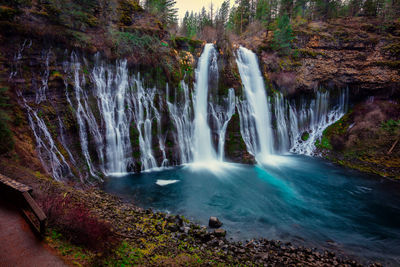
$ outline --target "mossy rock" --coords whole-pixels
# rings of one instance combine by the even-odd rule
[[[400,57],[400,43],[392,43],[382,48],[383,51],[388,52],[391,56],[396,57]]]
[[[318,58],[316,57],[321,56],[325,57],[326,55],[326,54],[322,52],[316,51],[309,49],[297,49],[298,52],[302,58]]]
[[[387,67],[392,69],[396,69],[399,70],[400,68],[400,60],[396,61],[378,61],[374,63],[378,66]]]
[[[332,150],[333,148],[328,137],[324,135],[320,138],[322,139],[317,139],[315,143],[315,146],[319,149],[321,149]]]
[[[302,140],[305,141],[306,141],[310,138],[310,134],[308,132],[304,132],[301,137]]]
[[[132,0],[120,0],[118,9],[120,14],[119,18],[120,22],[124,25],[129,26],[133,24],[132,16],[134,13],[143,11],[143,8],[139,5],[138,1]]]
[[[197,40],[182,36],[177,36],[179,37],[176,37],[172,40],[171,41],[175,48],[183,49],[189,51],[193,53],[196,49],[201,48],[203,44],[203,41],[201,40]]]

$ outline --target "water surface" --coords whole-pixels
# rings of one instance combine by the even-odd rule
[[[366,176],[355,171],[348,170],[318,159],[302,156],[284,156],[271,159],[272,164],[260,166],[233,164],[214,165],[205,163],[201,166],[191,165],[160,171],[111,178],[104,186],[105,191],[118,195],[141,206],[175,214],[181,214],[201,224],[206,225],[210,216],[217,216],[224,223],[223,227],[228,230],[228,237],[238,240],[248,240],[257,237],[282,240],[314,247],[331,249],[355,257],[364,261],[375,260],[391,265],[400,265],[400,183],[377,177]]]

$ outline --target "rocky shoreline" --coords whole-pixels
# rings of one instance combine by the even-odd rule
[[[169,234],[171,239],[170,242],[175,243],[184,242],[195,249],[199,253],[203,253],[209,251],[214,251],[212,258],[218,262],[229,264],[243,264],[246,266],[309,266],[363,266],[363,264],[351,259],[338,256],[333,252],[327,250],[323,251],[317,249],[294,245],[275,240],[259,239],[243,242],[233,242],[228,240],[225,236],[226,232],[220,228],[214,230],[189,221],[182,216],[176,215],[171,215],[159,212],[155,212],[150,209],[145,210],[134,207],[129,204],[120,202],[118,205],[126,212],[134,210],[138,217],[146,217],[160,222],[153,227],[157,231],[153,234]],[[120,228],[117,233],[121,236],[128,239],[137,239],[143,236],[141,231],[127,230],[129,228],[127,224],[126,227]],[[379,263],[372,263],[368,266],[383,266]],[[167,222],[167,226],[163,228],[163,222]]]

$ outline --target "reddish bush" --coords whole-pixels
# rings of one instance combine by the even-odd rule
[[[90,210],[81,203],[76,202],[69,196],[55,196],[49,195],[40,199],[39,198],[39,203],[42,207],[48,218],[48,225],[56,229],[72,242],[79,245],[83,245],[95,250],[101,251],[109,247],[113,242],[113,235],[110,224],[103,221],[99,220],[91,214]]]

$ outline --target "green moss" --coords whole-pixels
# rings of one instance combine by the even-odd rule
[[[324,131],[324,135],[325,135],[330,138],[331,136],[336,135],[342,135],[346,134],[347,131],[349,126],[350,126],[349,121],[349,116],[351,115],[352,111],[351,111],[345,115],[340,119],[336,122],[331,125]]]
[[[400,132],[400,120],[396,120],[390,119],[381,124],[381,128],[385,131],[389,132],[391,134],[395,134],[396,132]]]
[[[56,79],[58,78],[63,79],[63,75],[58,71],[53,71],[50,76],[51,79]]]
[[[400,42],[398,43],[392,43],[382,48],[382,50],[389,53],[393,56],[397,57],[400,56]]]
[[[301,137],[301,138],[303,141],[307,141],[309,139],[310,135],[308,132],[304,132]]]
[[[321,56],[325,57],[326,55],[326,54],[322,52],[316,51],[309,49],[299,49],[296,51],[298,51],[301,57],[308,58],[306,57],[313,58],[318,58],[316,57]]]
[[[332,150],[333,147],[332,146],[330,143],[329,139],[324,134],[321,139],[316,140],[315,145],[317,148],[322,149]]]
[[[119,18],[121,23],[127,26],[132,25],[132,15],[134,15],[134,13],[143,11],[143,8],[139,5],[138,1],[132,0],[121,0],[120,2],[119,0],[119,5],[118,9],[120,14]]]
[[[142,33],[138,31],[129,32],[111,31],[110,33],[113,40],[115,52],[121,56],[130,54],[135,53],[141,53],[152,52],[157,51],[161,43],[158,37]]]
[[[394,69],[398,69],[396,70],[400,69],[400,61],[378,61],[374,63],[378,66],[388,67]]]
[[[88,251],[88,250],[78,246],[71,244],[63,235],[52,229],[49,229],[46,234],[45,240],[47,244],[58,251],[62,256],[66,256],[71,260],[73,264],[78,266],[87,265],[87,263],[93,260],[95,256],[93,252]]]
[[[123,241],[121,245],[116,249],[111,257],[107,259],[104,263],[105,266],[134,266],[139,264],[144,255],[143,254],[140,249],[134,247],[126,241]]]

